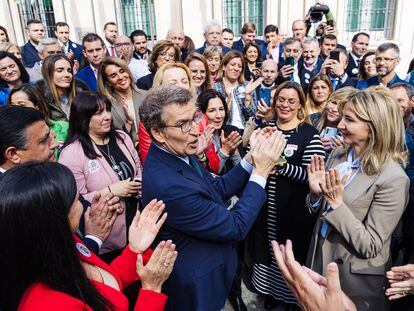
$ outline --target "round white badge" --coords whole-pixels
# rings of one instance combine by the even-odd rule
[[[74,43],[72,43],[72,47],[75,48],[78,46]]]
[[[310,75],[307,73],[305,73],[304,76],[307,80],[308,79],[310,78]]]
[[[352,71],[353,74],[358,74],[359,71],[358,68],[353,68]]]
[[[91,254],[88,248],[81,243],[77,242],[79,243],[76,243],[76,247],[79,252],[86,257],[90,257],[91,255]]]
[[[292,156],[294,152],[293,148],[291,148],[287,147],[286,149],[285,147],[284,154],[286,157],[290,157]]]
[[[305,83],[309,84],[309,80],[307,79],[305,79]]]

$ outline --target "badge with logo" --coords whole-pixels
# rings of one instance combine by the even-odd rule
[[[304,76],[306,79],[309,79],[310,77],[309,73],[305,73]]]
[[[76,49],[77,45],[74,43],[72,43],[72,47]]]
[[[239,98],[245,98],[245,92],[246,90],[244,86],[239,86],[238,89],[237,89],[240,95],[239,94]]]
[[[284,150],[284,155],[287,157],[291,157],[298,148],[298,146],[296,145],[291,144],[287,144]]]
[[[358,68],[353,68],[352,71],[353,74],[358,74],[359,71]]]
[[[91,257],[91,254],[88,248],[82,244],[78,242],[77,244],[76,242],[76,247],[79,252],[86,257]]]
[[[305,83],[309,84],[309,79],[305,79]]]
[[[88,165],[89,173],[93,173],[99,170],[100,168],[99,160],[98,162],[96,159],[92,159],[88,161]]]

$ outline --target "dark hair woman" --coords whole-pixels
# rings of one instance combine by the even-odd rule
[[[241,143],[241,137],[236,127],[230,125],[226,125],[227,117],[227,104],[223,96],[216,90],[211,89],[202,92],[198,97],[197,102],[200,109],[203,114],[203,120],[199,126],[205,127],[207,124],[211,124],[214,128],[212,142],[209,147],[205,152],[208,160],[209,168],[213,173],[222,175],[240,162],[241,158],[238,147]],[[200,128],[200,132],[204,132],[204,128]]]
[[[0,290],[0,308],[5,311],[14,310],[28,311],[37,310],[53,310],[57,308],[63,310],[128,310],[128,302],[121,290],[138,278],[138,274],[142,275],[141,281],[143,286],[135,310],[162,310],[166,297],[160,293],[161,285],[171,271],[163,273],[160,281],[155,281],[154,268],[162,269],[162,265],[155,266],[151,257],[143,271],[142,256],[146,259],[153,253],[147,249],[166,217],[162,217],[158,223],[155,217],[142,216],[150,211],[156,211],[159,217],[163,208],[162,202],[152,201],[143,212],[141,218],[147,218],[155,232],[147,230],[138,230],[141,221],[137,212],[134,225],[130,229],[130,238],[129,245],[113,263],[108,265],[87,249],[81,240],[74,234],[78,228],[83,209],[79,201],[75,179],[69,169],[57,163],[28,163],[17,166],[6,172],[0,181],[0,240],[2,245]],[[162,247],[158,246],[155,252],[168,248],[169,258],[164,259],[173,264],[176,254],[172,245],[168,242]],[[156,307],[148,302],[148,298],[155,301]],[[138,267],[136,267],[137,253],[144,254],[138,256]],[[145,290],[152,288],[156,290]]]
[[[84,196],[86,200],[91,201],[96,192],[100,192],[103,198],[109,191],[120,198],[125,212],[118,217],[107,240],[102,245],[100,252],[105,260],[109,260],[119,253],[119,251],[125,247],[127,239],[127,225],[130,224],[136,211],[141,184],[140,180],[142,171],[138,154],[130,137],[122,131],[115,130],[111,116],[111,102],[107,97],[91,92],[85,92],[75,97],[71,109],[68,137],[60,156],[59,162],[70,168],[75,176],[80,194]]]
[[[29,75],[21,62],[12,54],[8,52],[0,51],[0,106],[5,105],[9,94],[12,89],[17,86],[26,83],[30,81]]]
[[[297,83],[288,81],[281,84],[276,90],[273,103],[276,119],[267,123],[271,126],[275,126],[284,133],[287,143],[281,160],[276,173],[269,176],[266,189],[268,198],[251,232],[250,239],[250,244],[253,261],[253,267],[252,282],[256,289],[267,295],[267,303],[271,305],[276,303],[285,304],[295,304],[295,299],[286,285],[275,262],[272,258],[270,244],[272,240],[285,243],[286,239],[292,240],[296,248],[295,253],[297,259],[301,264],[305,264],[308,248],[315,219],[304,207],[305,198],[309,190],[307,183],[307,174],[306,169],[313,154],[326,156],[317,130],[307,122],[307,117],[305,103],[305,96],[301,86]]]
[[[0,43],[5,42],[9,42],[9,38],[6,28],[0,25]]]
[[[377,75],[376,65],[374,61],[375,56],[375,52],[373,51],[368,51],[362,58],[360,63],[359,65],[359,69],[358,80],[366,80],[376,75]]]
[[[244,75],[246,81],[249,81],[254,78],[258,76],[260,76],[261,71],[260,71],[262,59],[260,48],[255,42],[251,42],[251,43],[246,44],[243,51],[243,57],[246,63],[246,65]]]

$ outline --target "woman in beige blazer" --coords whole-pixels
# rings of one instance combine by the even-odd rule
[[[386,281],[385,272],[391,267],[390,244],[391,236],[404,211],[408,196],[409,180],[403,169],[406,162],[406,155],[404,151],[404,127],[401,115],[397,104],[386,89],[371,88],[363,91],[356,90],[350,94],[348,102],[341,104],[339,108],[342,118],[338,126],[342,133],[346,147],[334,151],[329,158],[325,167],[323,158],[314,155],[308,169],[310,193],[307,199],[307,205],[311,212],[318,213],[319,218],[315,226],[306,264],[312,269],[320,273],[324,273],[323,268],[330,262],[338,263],[341,282],[344,291],[356,305],[358,310],[389,310],[389,305],[385,296]]]
[[[137,131],[139,122],[139,107],[145,98],[147,92],[139,89],[134,82],[133,76],[124,60],[116,57],[106,57],[100,66],[98,73],[98,89],[100,93],[110,98],[112,105],[112,115],[114,127],[119,130],[123,130],[131,134],[133,140],[136,146],[138,143]]]

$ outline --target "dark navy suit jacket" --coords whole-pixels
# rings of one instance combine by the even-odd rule
[[[171,239],[176,245],[178,256],[172,273],[165,283],[162,292],[169,296],[165,310],[190,311],[222,310],[235,275],[237,262],[236,243],[244,238],[253,224],[266,198],[265,190],[255,182],[248,181],[250,175],[239,164],[222,177],[214,178],[206,170],[202,169],[203,176],[198,175],[192,167],[176,156],[165,151],[152,144],[144,164],[142,185],[143,193],[143,205],[147,204],[154,198],[164,201],[168,215],[167,219],[156,239],[154,245],[163,240]],[[236,194],[239,194],[240,199],[231,211],[227,210],[224,202]]]
[[[21,51],[23,64],[25,67],[32,68],[36,62],[40,61],[40,56],[39,58],[38,52],[34,45],[29,41],[26,44],[21,47]]]
[[[87,84],[91,91],[97,91],[97,79],[96,79],[92,69],[91,70],[90,65],[88,65],[85,67],[76,74],[76,78],[80,79],[81,80]]]
[[[191,52],[194,53],[198,53],[202,55],[204,52],[206,47],[206,43],[204,43],[203,46]],[[227,53],[233,49],[231,49],[229,48],[221,44],[220,43],[220,48],[221,46],[223,56]]]
[[[69,40],[68,43],[68,51],[73,51],[74,56],[73,59],[75,59],[78,61],[81,66],[82,64],[83,55],[82,50],[82,45],[76,43]]]
[[[355,87],[361,90],[372,86],[376,86],[380,84],[379,83],[378,76],[374,76],[366,80],[360,80]],[[403,83],[407,84],[407,82],[406,81],[399,78],[397,74],[395,74],[395,75],[391,81],[387,84],[387,88],[388,87],[396,83]]]
[[[255,39],[255,42],[260,48],[263,60],[264,59],[266,59],[267,49],[266,42],[262,40],[258,39]],[[232,48],[242,53],[243,55],[244,46],[245,46],[241,38],[239,40],[234,42]]]

